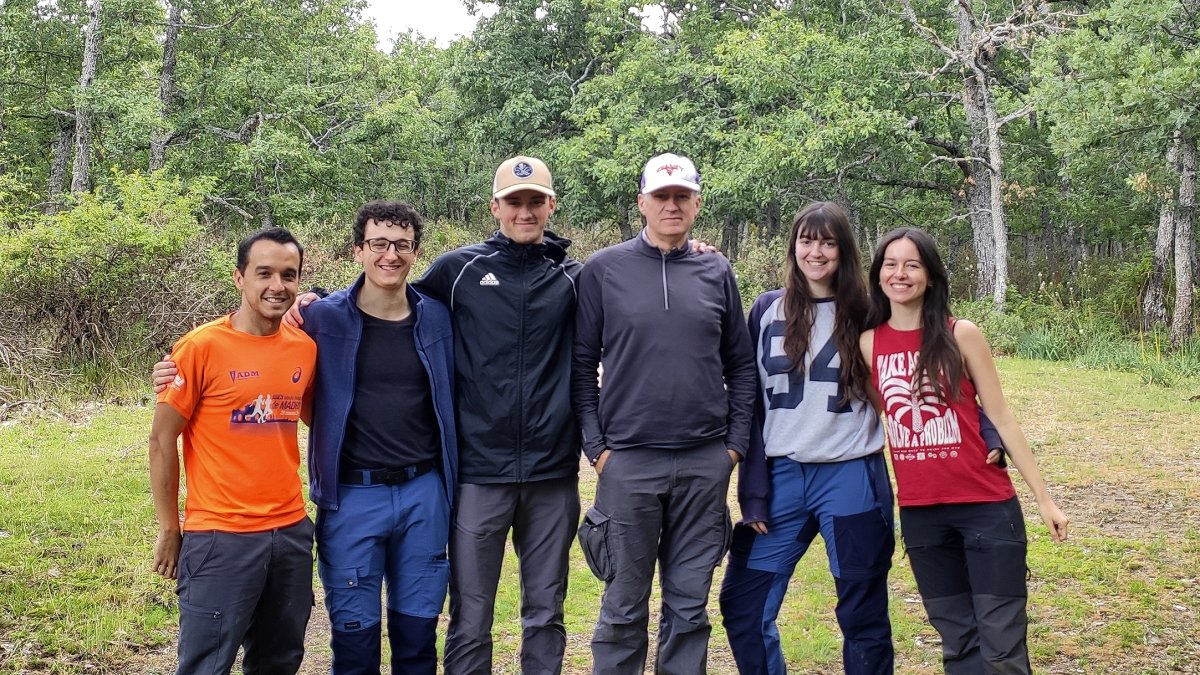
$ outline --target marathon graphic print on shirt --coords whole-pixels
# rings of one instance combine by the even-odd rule
[[[275,393],[276,394],[258,394],[256,399],[233,410],[231,416],[231,424],[258,424],[271,423],[296,424],[299,417],[302,401],[300,396]]]
[[[876,356],[875,363],[880,394],[883,400],[889,441],[894,461],[916,461],[957,458],[959,446],[963,443],[958,414],[939,399],[927,377],[914,387],[912,372],[919,355],[917,351],[904,351]]]

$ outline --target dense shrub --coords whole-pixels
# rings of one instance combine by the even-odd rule
[[[0,346],[10,381],[20,378],[37,379],[47,369],[52,376],[59,367],[80,374],[88,363],[101,380],[121,366],[145,363],[148,355],[158,354],[178,336],[192,326],[231,307],[233,255],[202,230],[195,217],[207,186],[202,182],[188,187],[161,175],[115,175],[111,189],[81,196],[72,207],[56,214],[40,216],[26,227],[0,233],[0,294],[5,298]],[[35,368],[30,359],[41,361]]]

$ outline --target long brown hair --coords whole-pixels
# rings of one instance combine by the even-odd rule
[[[833,337],[841,361],[840,378],[843,405],[853,400],[866,401],[870,374],[861,354],[858,342],[868,311],[867,295],[859,253],[848,218],[842,208],[833,202],[815,202],[800,211],[794,219],[787,250],[787,264],[783,303],[785,319],[784,350],[797,373],[803,373],[805,356],[809,349],[815,311],[813,295],[796,259],[796,242],[802,236],[817,239],[834,239],[839,247],[838,265],[833,278],[832,289],[835,302],[835,315]]]
[[[961,396],[960,383],[964,373],[962,356],[952,332],[948,274],[933,238],[921,229],[905,227],[893,230],[883,237],[876,248],[870,271],[871,314],[867,325],[875,327],[891,318],[891,305],[880,284],[880,272],[888,246],[903,237],[914,244],[929,279],[922,302],[921,319],[922,334],[920,352],[912,374],[913,385],[928,380],[936,395],[944,401],[955,401]],[[943,394],[948,389],[949,397]]]

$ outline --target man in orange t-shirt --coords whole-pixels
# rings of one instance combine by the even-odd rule
[[[305,630],[312,607],[313,524],[306,514],[298,471],[297,422],[301,419],[314,370],[316,346],[302,331],[280,323],[295,298],[304,249],[288,231],[276,228],[255,233],[241,242],[234,277],[242,298],[239,311],[198,327],[181,338],[171,353],[179,373],[159,396],[150,437],[150,474],[159,528],[153,562],[155,572],[178,581],[180,624],[178,673],[229,673],[240,645],[244,646],[243,667],[246,672],[296,673],[303,659]],[[180,468],[177,440],[182,435],[187,486],[185,512],[181,531],[178,510]]]

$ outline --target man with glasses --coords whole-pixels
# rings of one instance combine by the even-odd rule
[[[334,675],[379,672],[382,616],[380,594],[386,579],[388,632],[393,673],[436,673],[436,627],[447,589],[449,566],[446,553],[458,458],[452,396],[453,344],[449,314],[443,304],[414,290],[406,281],[413,262],[421,252],[422,219],[409,205],[393,201],[372,201],[358,210],[353,227],[354,256],[363,273],[352,285],[304,308],[302,328],[318,344],[309,447],[310,497],[318,507],[316,535],[318,564],[330,620]],[[156,383],[172,373],[169,362],[155,366]]]
[[[394,201],[371,201],[358,210],[353,227],[354,256],[364,272],[354,284],[306,308],[303,328],[318,344],[316,387],[310,441],[310,497],[317,505],[317,563],[330,616],[334,674],[379,672],[381,637],[380,585],[386,580],[388,632],[394,673],[436,673],[436,622],[444,602],[449,572],[446,551],[458,458],[452,396],[453,358],[450,318],[445,306],[407,285],[411,264],[421,253],[422,219],[409,205]]]

